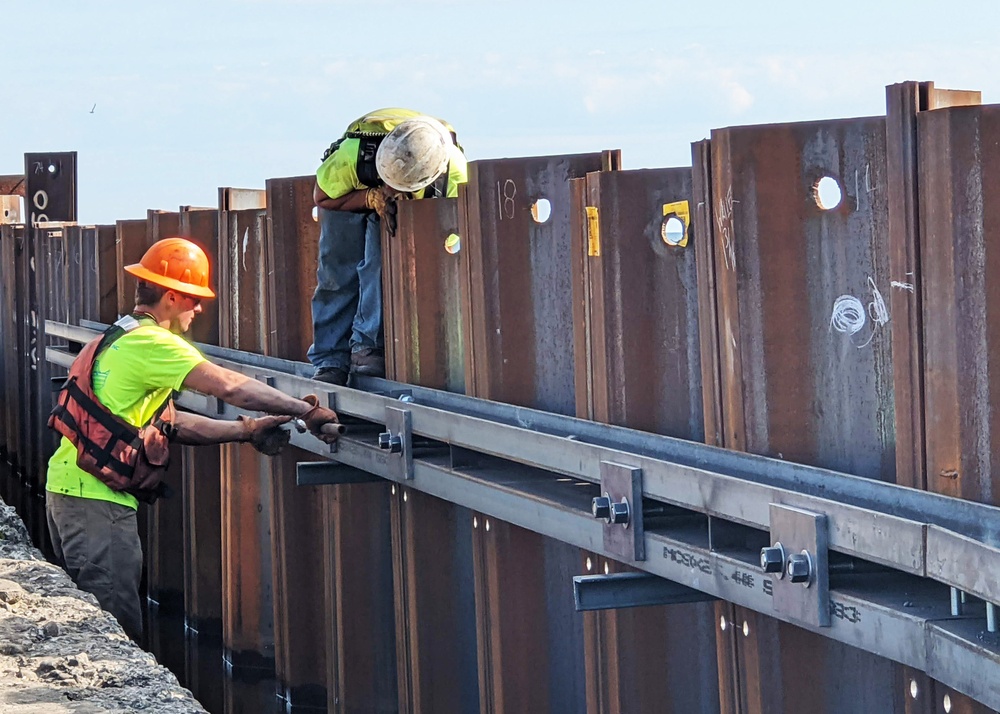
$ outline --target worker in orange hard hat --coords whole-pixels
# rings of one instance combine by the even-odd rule
[[[467,161],[450,124],[409,109],[388,108],[372,111],[350,124],[344,134],[327,149],[316,175],[313,198],[318,210],[320,229],[317,286],[312,299],[313,341],[307,355],[314,368],[314,379],[338,385],[346,384],[350,374],[385,377],[381,258],[381,233],[384,226],[390,239],[396,230],[396,204],[398,200],[458,196],[458,186],[467,181]]]
[[[216,297],[210,286],[210,261],[201,247],[186,238],[167,238],[152,245],[139,262],[124,269],[137,279],[134,310],[84,347],[72,365],[48,422],[63,438],[48,464],[46,506],[48,525],[54,550],[77,586],[95,595],[100,604],[115,616],[129,635],[137,640],[142,634],[142,617],[138,590],[143,558],[135,519],[139,501],[151,502],[169,491],[161,480],[168,463],[170,442],[193,445],[248,442],[266,455],[277,455],[290,438],[281,425],[298,416],[313,434],[330,444],[337,439],[338,416],[312,396],[298,400],[251,378],[208,362],[198,349],[181,337],[202,310],[200,301]],[[264,416],[225,421],[173,410],[172,393],[187,388],[211,395],[244,409],[268,413]]]

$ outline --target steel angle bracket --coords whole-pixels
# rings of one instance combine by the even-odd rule
[[[379,435],[379,446],[390,454],[387,460],[387,475],[390,480],[397,481],[412,480],[414,473],[412,439],[412,415],[410,410],[390,406],[385,408],[385,419],[386,431]]]
[[[625,561],[645,561],[645,550],[642,511],[642,469],[612,462],[601,461],[600,467],[602,496],[594,499],[593,516],[604,519],[603,542],[606,552]]]
[[[762,567],[772,573],[772,606],[774,610],[796,621],[818,627],[829,627],[831,622],[828,557],[828,525],[826,515],[772,502],[770,506],[770,533],[772,545],[761,552]],[[780,552],[781,568],[777,567]],[[770,568],[765,564],[767,560],[772,564]]]

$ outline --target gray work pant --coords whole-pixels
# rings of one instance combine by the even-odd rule
[[[116,503],[46,492],[47,521],[53,547],[60,562],[79,588],[94,595],[102,607],[116,617],[128,636],[140,642],[143,627],[139,592],[142,564],[142,553],[137,527],[136,510]]]

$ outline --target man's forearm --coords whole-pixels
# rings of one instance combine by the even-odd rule
[[[239,421],[229,421],[209,418],[199,415],[183,412],[178,412],[173,420],[174,434],[171,440],[176,443],[188,445],[206,445],[227,443],[248,440],[248,434],[243,423]]]
[[[367,201],[367,193],[368,189],[361,189],[352,191],[346,195],[336,198],[331,198],[323,194],[314,196],[316,205],[321,208],[329,210],[358,212],[370,210]]]
[[[265,412],[269,414],[299,416],[309,410],[310,406],[307,402],[290,396],[259,381],[249,378],[243,382],[231,388],[224,398],[224,401],[234,406],[248,410]]]

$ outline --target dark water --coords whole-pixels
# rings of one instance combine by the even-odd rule
[[[306,711],[299,708],[286,707],[284,701],[278,697],[273,669],[233,666],[228,661],[221,641],[221,623],[202,625],[201,632],[186,625],[184,613],[178,609],[166,609],[147,599],[145,641],[139,644],[155,656],[157,660],[175,674],[181,685],[188,688],[211,714],[274,714]],[[14,506],[25,524],[34,543],[50,561],[54,559],[48,538],[44,509],[44,497],[24,479],[18,477],[7,462],[0,457],[0,498],[9,505]]]

